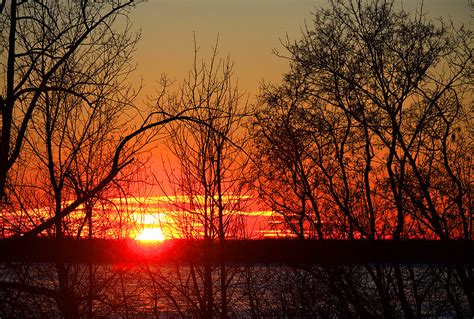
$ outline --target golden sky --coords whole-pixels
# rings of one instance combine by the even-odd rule
[[[272,49],[283,51],[280,41],[288,34],[291,39],[296,39],[300,33],[300,27],[311,22],[311,13],[316,6],[327,6],[328,0],[149,0],[138,5],[131,15],[131,21],[135,28],[141,28],[142,38],[137,48],[136,57],[138,68],[134,77],[143,78],[146,94],[153,94],[161,74],[167,74],[171,79],[181,80],[191,66],[193,54],[193,32],[195,32],[202,59],[208,57],[212,46],[219,34],[219,52],[221,56],[229,56],[236,62],[235,69],[241,91],[248,91],[251,97],[257,95],[261,80],[277,82],[287,67],[286,61],[272,54]],[[423,6],[432,18],[441,17],[464,23],[468,27],[472,28],[471,10],[468,6],[468,0],[425,0]],[[421,0],[404,0],[403,5],[406,10],[412,10],[421,4]],[[402,1],[395,1],[399,6]]]

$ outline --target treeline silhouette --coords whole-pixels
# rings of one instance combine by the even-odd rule
[[[474,262],[474,245],[472,241],[450,241],[424,240],[389,241],[309,240],[286,239],[246,240],[229,240],[209,244],[203,240],[177,239],[160,242],[143,243],[132,240],[92,239],[58,239],[0,239],[0,262],[54,262],[108,264],[119,263],[150,263],[156,266],[174,264],[203,264],[207,262],[216,265],[223,263],[227,265],[254,265],[258,264],[291,265],[348,265],[374,263],[379,264],[393,263],[406,264],[470,264]]]

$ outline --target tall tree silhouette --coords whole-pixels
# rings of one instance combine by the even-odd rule
[[[7,209],[6,193],[9,189],[11,205],[8,212],[16,212],[21,204],[14,198],[16,193],[26,194],[24,181],[35,178],[28,166],[30,159],[35,158],[39,164],[35,169],[48,180],[46,187],[51,186],[54,197],[55,213],[32,220],[29,216],[28,227],[14,230],[19,234],[35,236],[54,227],[60,235],[62,221],[83,204],[89,204],[128,166],[136,160],[137,152],[148,140],[145,133],[172,121],[177,120],[179,116],[172,117],[150,112],[144,115],[133,103],[134,92],[127,81],[127,75],[133,70],[132,53],[140,35],[132,33],[127,13],[134,5],[133,1],[116,2],[36,1],[13,1],[3,2],[1,9],[2,19],[2,53],[6,61],[2,70],[5,76],[0,103],[2,114],[2,138],[0,142],[0,193],[2,200],[2,209]],[[4,219],[10,223],[9,214],[3,214]],[[15,180],[7,177],[14,176]]]
[[[422,8],[412,14],[397,8],[391,0],[332,0],[328,9],[315,10],[312,24],[304,29],[300,40],[285,42],[290,66],[281,85],[264,87],[261,97],[262,105],[256,118],[254,132],[257,150],[254,180],[263,200],[282,216],[293,233],[301,238],[384,239],[457,239],[472,240],[473,226],[471,181],[473,141],[472,128],[472,32],[462,27],[456,29],[450,22],[428,20]],[[403,311],[408,318],[413,316],[404,286],[402,269],[394,266],[394,282],[398,290]],[[472,268],[457,267],[456,272],[472,311],[474,304],[472,289],[468,286],[472,279]],[[380,289],[382,300],[388,301],[382,285],[387,279],[382,269],[371,269],[370,273]]]
[[[393,1],[331,1],[331,8],[315,11],[313,28],[308,27],[303,32],[301,40],[286,43],[291,67],[280,86],[266,86],[261,96],[263,106],[256,120],[256,134],[261,157],[269,166],[259,171],[268,180],[276,177],[276,183],[297,197],[285,209],[308,221],[316,230],[322,226],[321,209],[327,214],[334,214],[333,219],[343,237],[383,238],[388,236],[397,239],[414,237],[448,239],[472,239],[471,188],[472,119],[468,111],[472,100],[472,54],[470,40],[471,33],[464,28],[456,29],[447,23],[430,21],[421,9],[415,15],[395,9]],[[276,204],[276,197],[268,194],[263,196]]]
[[[5,202],[9,172],[20,156],[25,140],[29,133],[32,118],[36,115],[37,109],[48,94],[59,93],[77,98],[83,103],[92,105],[98,101],[102,92],[109,91],[114,83],[113,76],[118,72],[114,68],[114,63],[123,64],[131,61],[124,61],[137,38],[129,33],[124,37],[122,31],[113,31],[112,24],[124,17],[130,8],[134,5],[133,1],[116,2],[66,1],[24,1],[12,0],[3,2],[0,8],[1,22],[1,35],[0,40],[2,60],[2,79],[0,105],[2,117],[2,133],[0,141],[0,199]],[[120,47],[124,49],[123,54],[110,55],[114,50],[106,50],[112,47]],[[66,69],[68,70],[67,81],[63,81]],[[129,26],[125,20],[125,30]]]
[[[217,58],[217,44],[208,63],[197,61],[199,49],[195,48],[195,58],[193,68],[180,86],[177,93],[161,94],[156,104],[163,113],[178,114],[184,110],[186,114],[199,121],[175,123],[167,127],[169,138],[168,146],[178,162],[178,169],[169,168],[167,176],[174,190],[170,197],[173,212],[169,212],[176,233],[190,239],[203,239],[205,251],[215,242],[223,243],[228,238],[243,238],[245,231],[242,218],[239,214],[246,202],[242,179],[247,158],[242,151],[245,141],[241,128],[246,118],[246,101],[239,91],[233,79],[233,63],[228,59],[223,61]],[[186,273],[185,277],[191,276],[194,285],[189,285],[185,291],[190,296],[196,296],[195,309],[196,315],[201,318],[228,318],[230,297],[228,291],[234,288],[229,286],[234,273],[224,263],[216,267],[207,263],[202,266],[194,265],[177,270]],[[166,88],[166,80],[162,86]],[[163,190],[169,195],[169,190]]]

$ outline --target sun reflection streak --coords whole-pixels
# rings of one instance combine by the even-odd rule
[[[186,238],[193,236],[201,237],[203,233],[203,220],[210,214],[202,209],[205,197],[200,195],[190,196],[181,195],[179,196],[164,196],[108,198],[93,207],[92,219],[94,236],[98,238],[128,238],[141,242],[156,242],[169,239]],[[273,227],[283,222],[270,210],[259,210],[251,206],[234,204],[241,200],[251,202],[252,196],[235,196],[230,194],[222,197],[224,203],[230,203],[229,209],[223,209],[223,215],[227,221],[233,220],[243,224],[247,237],[253,238],[268,237],[274,236],[267,232],[269,221]],[[32,223],[38,224],[54,216],[54,207],[47,206],[35,208],[30,211],[19,210],[10,216],[3,218],[11,223],[23,223],[24,218],[30,218]],[[66,217],[71,228],[71,232],[84,223],[86,216],[84,205],[80,205]],[[87,223],[81,230],[80,238],[87,237],[88,227]],[[65,201],[62,206],[67,207],[73,201]],[[273,230],[278,235],[279,231]]]

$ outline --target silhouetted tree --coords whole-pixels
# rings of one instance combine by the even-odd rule
[[[84,103],[91,104],[95,103],[99,97],[95,93],[109,91],[113,80],[107,72],[114,69],[112,63],[127,57],[127,52],[135,41],[132,37],[124,38],[111,28],[112,24],[133,6],[133,1],[116,2],[62,1],[24,1],[12,0],[2,2],[0,9],[1,19],[1,43],[2,67],[1,71],[4,79],[0,102],[2,117],[2,137],[0,141],[0,198],[5,201],[8,173],[19,157],[33,117],[41,100],[48,94],[55,92],[76,97]],[[126,48],[124,55],[111,56],[107,47],[119,47]],[[64,69],[69,69],[68,80],[64,85],[59,79],[64,76]],[[103,64],[91,63],[95,59],[103,60]]]
[[[6,82],[1,85],[2,138],[0,142],[0,193],[3,225],[7,227],[7,236],[17,235],[32,236],[49,234],[59,239],[66,237],[121,237],[127,234],[131,222],[123,209],[110,209],[114,204],[111,198],[130,195],[124,191],[130,187],[130,177],[140,166],[139,151],[149,140],[145,132],[152,133],[153,129],[180,117],[152,113],[143,118],[133,102],[135,94],[126,78],[133,69],[132,53],[139,36],[132,33],[127,17],[128,10],[133,6],[133,1],[100,3],[84,1],[12,1],[1,3],[1,53],[6,62],[2,67]],[[57,277],[50,279],[59,286],[45,288],[45,282],[34,278],[34,273],[23,276],[17,284],[12,280],[3,281],[0,286],[8,291],[16,288],[19,292],[53,299],[62,315],[67,318],[75,318],[84,315],[93,316],[93,301],[100,301],[100,287],[116,276],[105,271],[102,279],[97,276],[102,267],[91,265],[75,265],[57,262],[54,267]],[[29,269],[28,265],[11,265],[19,270]],[[123,285],[124,274],[119,272],[118,276]],[[124,297],[134,292],[130,289],[126,290]],[[79,279],[87,278],[88,285]]]
[[[463,29],[456,30],[445,23],[428,21],[422,11],[412,15],[402,10],[395,11],[393,1],[333,1],[329,10],[318,10],[314,16],[314,29],[307,27],[299,41],[293,43],[288,40],[286,47],[290,53],[291,69],[279,87],[266,86],[261,97],[264,104],[256,122],[259,150],[270,165],[278,165],[284,176],[292,174],[279,182],[298,198],[288,210],[313,224],[315,229],[321,227],[320,210],[342,221],[338,226],[339,235],[373,238],[390,236],[394,238],[418,237],[429,238],[455,238],[472,239],[472,216],[468,215],[471,194],[469,183],[472,143],[471,120],[469,113],[472,61],[469,39],[470,32]],[[274,170],[264,168],[263,178],[273,179]],[[275,196],[263,196],[274,202]]]
[[[285,46],[289,54],[290,71],[285,74],[282,85],[263,87],[261,103],[253,128],[257,152],[254,179],[261,198],[280,215],[295,235],[301,238],[382,239],[390,238],[456,239],[472,240],[473,226],[471,177],[472,173],[472,96],[472,48],[470,31],[445,22],[429,20],[421,8],[413,14],[397,8],[391,0],[332,0],[328,9],[315,10],[312,26],[305,26],[300,41],[286,41]],[[392,274],[379,267],[368,267],[369,274],[376,285],[386,316],[397,311],[391,304],[387,282],[393,282],[402,311],[406,317],[416,317],[405,279],[412,277],[415,287],[420,278],[407,276],[403,267],[393,265]],[[341,292],[348,286],[353,306],[365,317],[370,309],[355,291],[344,268],[336,275],[339,279],[334,283]],[[474,308],[472,289],[472,267],[456,267],[457,276],[472,312]]]
[[[3,39],[2,46],[7,62],[4,69],[6,80],[2,100],[2,122],[1,161],[0,177],[2,200],[5,180],[8,172],[25,171],[24,175],[15,179],[9,178],[9,198],[12,208],[8,211],[2,208],[2,217],[10,229],[9,235],[21,235],[40,225],[48,218],[55,218],[54,229],[46,228],[47,233],[59,239],[65,237],[85,237],[83,233],[85,227],[88,232],[87,237],[111,235],[111,230],[127,224],[118,225],[115,221],[117,215],[125,215],[122,211],[111,213],[103,209],[101,214],[93,216],[93,209],[113,193],[108,185],[115,187],[123,176],[116,175],[122,169],[118,167],[108,183],[95,191],[98,184],[108,178],[110,161],[115,156],[116,146],[132,127],[123,126],[131,119],[123,117],[128,112],[138,114],[132,103],[134,93],[125,78],[133,70],[132,53],[139,36],[132,33],[125,15],[132,6],[132,2],[102,4],[70,1],[10,1],[10,8],[2,8]],[[82,300],[87,300],[87,313],[90,318],[93,312],[93,301],[98,298],[95,292],[102,284],[95,274],[97,267],[91,264],[87,267],[59,262],[55,265],[58,287],[56,291],[32,285],[27,281],[22,283],[26,292],[43,291],[47,297],[53,297],[61,314],[68,319],[81,316]],[[66,207],[75,202],[82,202],[82,209],[77,209],[72,216],[68,214],[61,215]],[[122,20],[122,28],[111,28],[118,18]],[[130,154],[135,153],[139,144],[123,152]],[[87,278],[88,286],[80,283],[79,277]],[[103,226],[109,221],[108,232]],[[94,233],[93,220],[98,226]],[[82,298],[85,289],[88,298]]]
[[[133,1],[118,2],[32,1],[10,1],[10,9],[5,1],[1,7],[2,19],[2,54],[6,56],[4,95],[0,101],[2,109],[2,135],[0,157],[0,188],[2,192],[2,209],[6,208],[4,192],[8,188],[13,193],[21,193],[24,188],[20,180],[8,180],[11,187],[5,188],[8,173],[15,177],[29,179],[29,158],[36,157],[43,166],[55,197],[55,213],[36,221],[27,216],[29,228],[20,230],[19,234],[35,236],[53,227],[60,229],[61,222],[82,205],[87,205],[124,171],[126,167],[136,160],[137,151],[148,141],[147,132],[178,119],[186,119],[185,115],[169,116],[152,112],[143,117],[133,103],[134,93],[127,81],[127,74],[133,69],[131,57],[138,36],[131,33],[127,17],[128,10],[134,5]],[[94,152],[102,152],[103,160],[93,163]],[[24,152],[26,141],[33,155]],[[84,169],[94,172],[95,176],[88,175]],[[19,208],[14,206],[9,210],[15,212]],[[122,121],[130,125],[118,125]],[[68,195],[61,192],[67,188]],[[5,213],[2,218],[10,220]]]
[[[216,241],[223,242],[228,238],[243,238],[244,232],[242,218],[239,214],[246,202],[242,181],[246,160],[242,150],[245,140],[240,131],[246,118],[246,103],[233,80],[233,65],[231,61],[217,59],[217,44],[208,63],[197,61],[198,49],[195,47],[195,58],[193,68],[180,86],[177,93],[161,94],[157,102],[158,109],[167,114],[178,114],[184,112],[192,118],[198,120],[171,124],[167,128],[169,138],[168,145],[178,164],[177,170],[169,169],[167,176],[174,190],[170,197],[172,212],[167,213],[171,216],[171,227],[175,233],[189,239],[203,239],[206,249]],[[202,318],[229,317],[230,292],[235,288],[229,285],[235,273],[222,263],[217,268],[209,263],[201,267],[194,265],[184,268],[185,276],[192,285],[184,290],[187,298],[192,298],[197,316]],[[163,86],[166,91],[167,84],[165,79]]]

